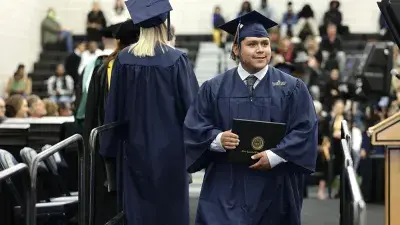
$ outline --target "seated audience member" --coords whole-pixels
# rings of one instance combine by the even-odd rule
[[[297,16],[293,10],[292,2],[290,0],[287,5],[287,12],[284,13],[280,29],[280,33],[281,37],[292,37],[293,35],[293,28],[297,22]]]
[[[308,55],[311,58],[309,59],[314,58],[318,64],[317,67],[319,68],[323,60],[323,57],[322,52],[320,49],[319,44],[315,38],[311,36],[310,36],[308,37],[307,37],[305,42],[305,46],[304,46]]]
[[[271,50],[273,53],[277,53],[278,51],[278,49],[280,38],[279,28],[277,27],[273,27],[267,32],[269,32],[269,36],[271,48]]]
[[[286,38],[281,39],[278,49],[278,53],[284,57],[285,62],[289,63],[293,63],[294,61],[294,56],[295,58],[294,51],[294,47],[289,38],[286,37]]]
[[[82,53],[84,52],[86,48],[86,44],[84,42],[80,42],[76,47],[73,53],[70,54],[67,58],[65,62],[65,69],[67,74],[71,75],[71,76],[73,79],[75,84],[78,82],[80,75],[78,71],[81,60]]]
[[[238,18],[240,16],[242,16],[253,11],[252,8],[251,3],[248,1],[244,1],[242,4],[241,8],[238,14]]]
[[[335,100],[336,99],[341,97],[341,94],[339,88],[340,81],[339,80],[339,70],[335,69],[334,69],[330,71],[330,75],[329,79],[326,83],[323,90],[325,91],[323,101],[324,108],[329,112],[330,111]]]
[[[304,41],[308,36],[319,37],[319,31],[317,22],[315,18],[314,13],[310,5],[306,4],[298,14],[298,16],[297,14],[298,20],[296,24],[293,28],[293,35],[295,38],[299,38],[300,40]]]
[[[48,79],[47,84],[48,93],[49,95],[51,100],[58,103],[61,102],[72,102],[73,99],[72,99],[74,91],[74,82],[71,76],[66,74],[65,73],[64,66],[61,64],[59,64],[56,69],[55,75],[52,76]]]
[[[110,17],[109,16],[110,24],[112,25],[120,23],[125,21],[130,18],[129,12],[128,11],[125,7],[124,1],[122,0],[115,0],[115,5],[112,11],[112,13]]]
[[[47,44],[55,44],[61,42],[65,42],[66,46],[66,50],[70,53],[74,52],[73,51],[73,38],[71,32],[66,29],[61,27],[60,23],[56,20],[56,15],[54,9],[50,8],[48,11],[46,18],[42,21],[41,27],[41,31],[42,45],[43,46]]]
[[[68,116],[72,116],[72,112],[70,103],[62,102],[58,104],[58,111],[59,116],[64,116],[64,117]]]
[[[27,98],[27,101],[29,109],[29,116],[33,118],[40,118],[47,115],[47,111],[46,110],[45,105],[41,99],[36,95],[32,95]]]
[[[46,116],[55,117],[55,116],[59,116],[58,107],[57,103],[54,102],[49,99],[44,99],[43,102],[44,102],[47,113]]]
[[[316,172],[318,172],[322,175],[319,177],[318,198],[322,200],[326,199],[325,191],[326,185],[326,181],[328,181],[329,176],[329,170],[328,163],[331,159],[330,151],[329,128],[329,122],[326,114],[323,110],[322,104],[318,101],[314,101],[314,106],[318,119],[318,145],[319,153],[317,157]]]
[[[323,20],[323,24],[320,28],[320,32],[322,36],[326,34],[326,27],[330,24],[335,24],[338,29],[338,33],[342,35],[345,35],[349,33],[349,29],[348,27],[343,25],[342,22],[342,14],[339,9],[340,5],[340,2],[336,0],[332,0],[330,3],[329,9],[324,15]]]
[[[16,72],[15,72],[13,77],[9,78],[6,89],[6,97],[11,95],[18,94],[25,96],[31,94],[32,86],[32,82],[30,78],[25,74],[25,66],[21,64],[22,65],[19,65]]]
[[[273,8],[271,3],[268,3],[268,0],[261,0],[261,4],[259,9],[258,11],[266,17],[274,21],[276,21],[276,17],[274,8]]]
[[[95,1],[94,1],[92,6],[92,10],[88,13],[87,18],[87,39],[90,41],[100,42],[101,40],[101,30],[106,27],[106,20],[104,15],[100,7],[100,6],[99,2]]]
[[[6,100],[6,111],[5,116],[9,118],[27,118],[29,109],[28,106],[27,102],[22,95],[17,94],[10,97]]]
[[[81,76],[83,72],[83,71],[87,65],[89,63],[93,61],[103,53],[103,51],[102,50],[98,48],[98,46],[97,42],[93,41],[90,41],[88,44],[88,49],[84,51],[81,55],[81,58],[80,63],[78,68],[78,72],[79,76]],[[101,32],[100,35],[102,35]]]
[[[3,121],[5,118],[6,104],[3,98],[0,97],[0,123],[3,122]]]
[[[346,57],[342,47],[342,41],[340,37],[339,37],[337,33],[337,29],[336,25],[332,24],[329,24],[327,28],[327,36],[325,36],[322,40],[320,44],[320,48],[322,52],[324,62],[331,58],[335,58],[338,62],[340,71],[343,71],[346,61]]]
[[[296,77],[302,80],[306,85],[309,89],[316,86],[319,92],[318,83],[318,73],[308,66],[308,63],[310,59],[306,52],[302,52],[304,51],[299,51],[296,55],[296,57],[294,61],[295,68],[296,68],[293,74]]]
[[[222,44],[225,44],[226,34],[226,33],[218,27],[224,24],[225,24],[225,20],[222,14],[221,15],[221,10],[220,6],[216,6],[214,10],[213,17],[213,42],[219,47],[223,47]]]

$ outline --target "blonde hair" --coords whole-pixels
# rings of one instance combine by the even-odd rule
[[[49,99],[44,99],[43,102],[44,102],[47,113],[46,117],[47,116],[57,116],[59,115],[58,110],[58,105]]]
[[[168,32],[167,25],[164,23],[160,25],[155,27],[147,28],[140,28],[140,34],[138,42],[134,44],[130,47],[129,51],[136,56],[141,57],[153,56],[155,55],[155,51],[156,45],[160,45],[162,49],[162,51],[166,50],[165,46],[168,45]]]

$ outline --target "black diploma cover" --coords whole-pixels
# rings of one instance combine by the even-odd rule
[[[259,160],[252,160],[251,156],[260,152],[274,148],[279,144],[285,135],[286,124],[282,123],[249,120],[237,119],[233,119],[232,132],[238,135],[240,140],[239,144],[236,149],[232,150],[227,150],[228,154],[228,162],[233,163],[238,163],[251,165]]]

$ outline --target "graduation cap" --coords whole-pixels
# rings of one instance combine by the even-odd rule
[[[133,21],[135,25],[145,28],[149,28],[157,26],[165,22],[167,18],[169,19],[169,13],[172,9],[172,7],[168,0],[127,0],[125,3]]]
[[[112,25],[107,27],[106,27],[101,30],[101,36],[105,38],[114,38],[114,33],[117,27],[117,25]]]
[[[134,25],[133,21],[130,19],[118,24],[116,24],[117,28],[115,30],[114,34],[114,38],[118,40],[123,44],[125,45],[129,45],[138,41],[138,38],[140,34],[140,30],[138,26]]]
[[[274,66],[277,69],[281,70],[281,71],[286,73],[288,74],[292,74],[295,70],[296,69],[294,65],[293,64],[284,62],[285,63],[279,63]]]
[[[238,36],[235,42],[239,43],[247,37],[269,37],[267,30],[279,24],[268,18],[256,11],[251,11],[253,12],[248,13],[226,23],[220,26],[219,28],[234,36]]]

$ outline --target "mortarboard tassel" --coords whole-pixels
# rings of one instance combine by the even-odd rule
[[[238,55],[240,58],[241,52],[240,37],[240,35],[241,21],[240,19],[238,24],[237,31],[237,41],[236,39],[237,43],[239,52],[237,53],[240,55]]]
[[[168,41],[171,41],[172,40],[171,29],[170,14],[170,12],[168,12],[168,16],[167,21],[168,19],[167,23],[168,37]]]

